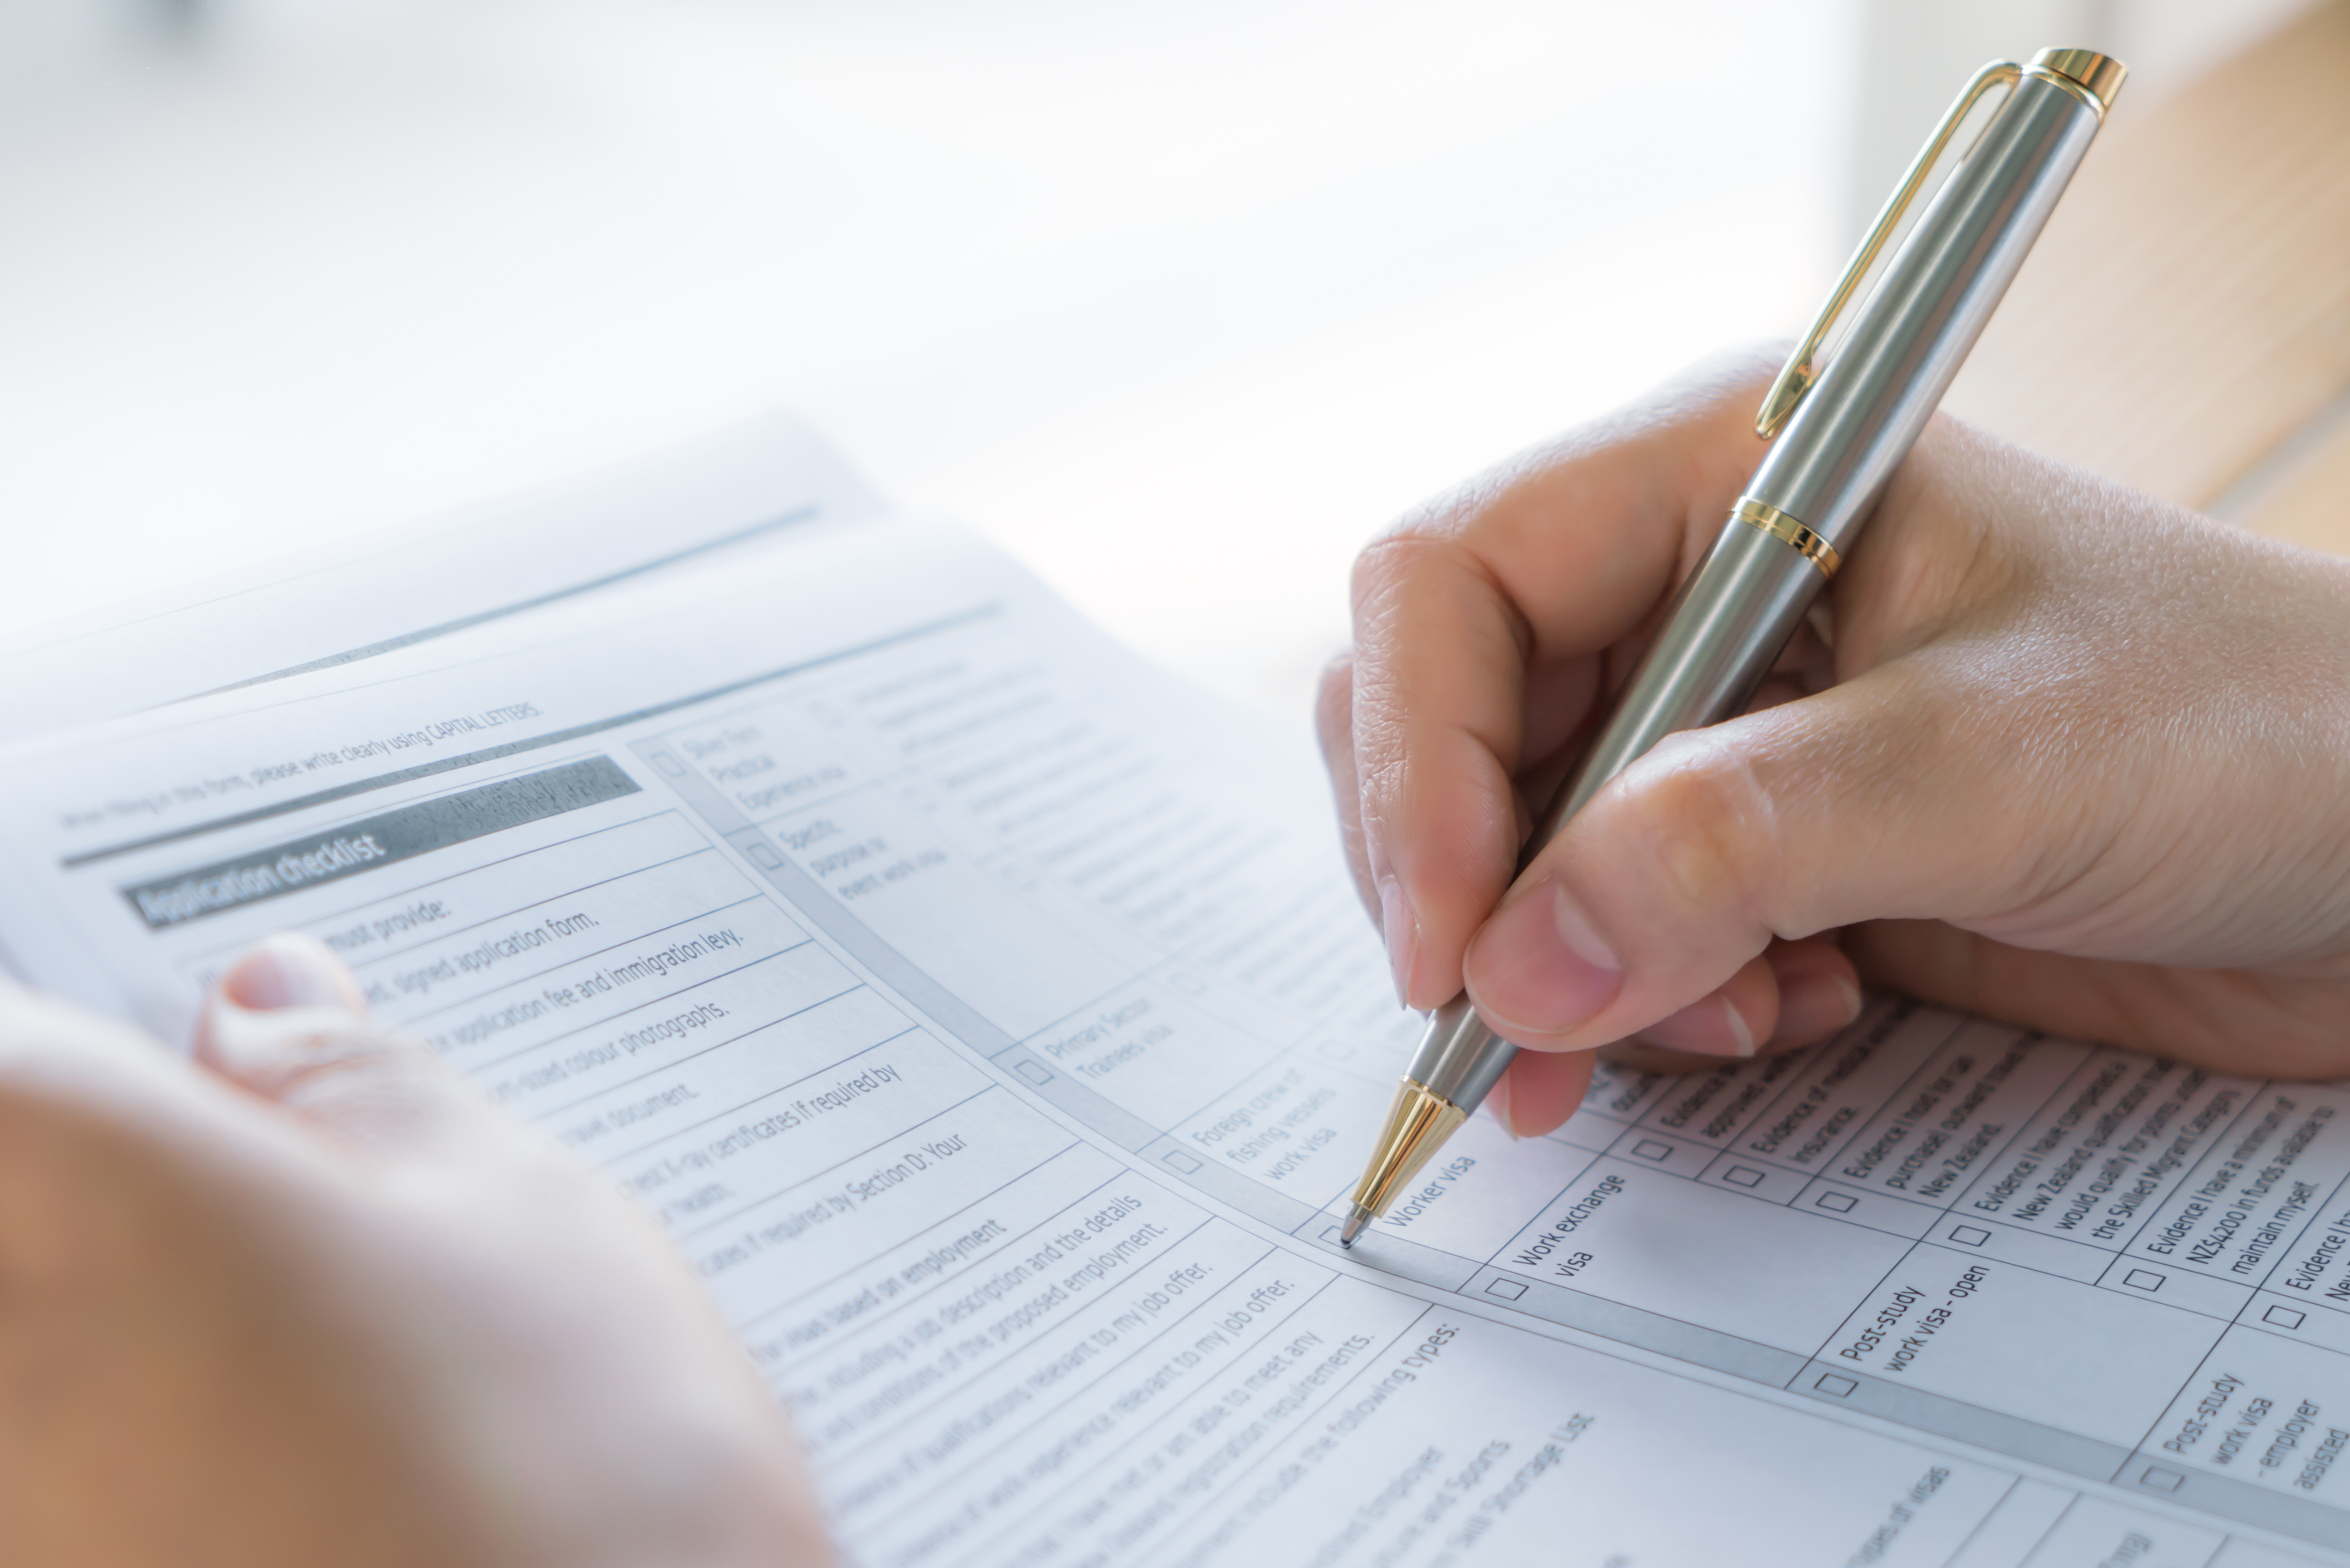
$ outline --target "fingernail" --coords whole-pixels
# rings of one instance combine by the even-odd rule
[[[1755,1036],[1752,1030],[1736,1006],[1724,997],[1720,1003],[1725,1015],[1736,1055],[1742,1058],[1754,1056],[1757,1048]]]
[[[1515,1127],[1511,1107],[1510,1086],[1508,1077],[1504,1075],[1488,1093],[1484,1102],[1497,1122],[1513,1141],[1523,1141],[1523,1136]]]
[[[1491,1020],[1543,1034],[1567,1031],[1593,1017],[1616,996],[1623,979],[1618,961],[1564,888],[1555,881],[1508,904],[1476,938],[1472,951],[1476,1004]]]
[[[1849,978],[1840,974],[1804,973],[1792,980],[1782,977],[1778,1024],[1773,1038],[1781,1044],[1807,1044],[1846,1027],[1858,1016],[1862,1004],[1861,993]]]
[[[1755,1033],[1744,1017],[1726,997],[1716,995],[1700,999],[1640,1032],[1639,1038],[1648,1044],[1670,1050],[1713,1057],[1752,1058],[1758,1050]]]
[[[1399,1005],[1410,1006],[1410,989],[1419,942],[1418,925],[1409,899],[1397,877],[1389,877],[1379,883],[1382,927],[1388,950],[1392,978]]]
[[[302,1007],[332,1007],[361,1012],[364,1003],[350,971],[320,940],[301,933],[282,933],[266,938],[237,961],[221,981],[222,994],[240,1007],[258,1011]]]

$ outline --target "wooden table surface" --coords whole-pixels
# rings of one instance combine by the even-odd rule
[[[1945,404],[1947,408],[2015,441],[2274,537],[2350,555],[2350,0],[2329,0],[2170,97],[2136,112],[2126,88],[2102,136]]]

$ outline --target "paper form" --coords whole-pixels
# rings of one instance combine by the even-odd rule
[[[796,1419],[848,1561],[865,1564],[2279,1564],[2340,1560],[2350,1532],[2350,1125],[2341,1087],[2262,1084],[2051,1040],[1884,998],[1839,1038],[1799,1055],[1673,1080],[1608,1074],[1557,1136],[1515,1143],[1477,1118],[1350,1257],[1335,1247],[1336,1222],[1417,1026],[1390,1002],[1380,951],[1347,886],[1304,739],[1210,706],[1085,627],[1010,563],[943,524],[886,519],[305,674],[17,748],[0,776],[12,883],[0,940],[40,982],[181,1036],[203,982],[267,930],[311,930],[351,962],[374,1005],[643,1203],[676,1240]]]
[[[0,639],[0,742],[96,722],[326,662],[350,661],[530,607],[682,565],[771,546],[785,535],[879,514],[880,499],[796,419],[775,411],[675,447],[628,458],[592,472],[376,531]]]

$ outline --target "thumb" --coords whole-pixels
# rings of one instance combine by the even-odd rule
[[[1778,992],[1762,955],[1769,944],[1881,917],[1951,918],[2012,904],[2016,884],[2046,867],[2028,836],[2040,816],[1987,777],[2013,742],[1984,733],[1985,708],[1951,700],[1946,685],[1898,662],[1810,697],[1668,739],[1607,785],[1523,874],[1467,949],[1465,982],[1484,1020],[1507,1040],[1537,1049],[1577,1051],[1607,1044],[1704,1004],[1730,1009],[1745,1040],[1768,1041],[1778,1023]]]
[[[360,1152],[395,1154],[438,1143],[454,1127],[473,1125],[487,1108],[474,1089],[423,1046],[371,1022],[355,978],[328,947],[307,934],[282,933],[266,939],[240,958],[214,986],[200,1015],[194,1042],[196,1060],[225,1079],[316,1124],[339,1143]]]

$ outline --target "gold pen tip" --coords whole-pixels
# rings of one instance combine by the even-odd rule
[[[1371,1211],[1357,1204],[1341,1229],[1339,1241],[1342,1247],[1350,1249],[1359,1235],[1374,1218]]]

